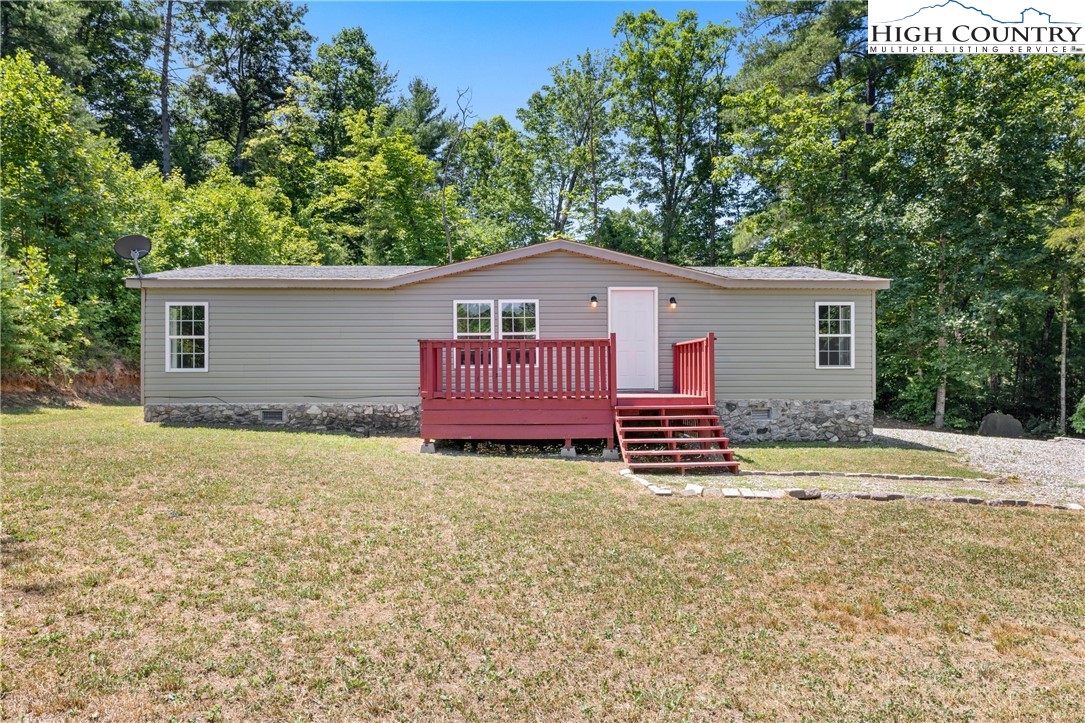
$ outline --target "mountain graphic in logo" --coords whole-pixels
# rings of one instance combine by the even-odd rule
[[[922,14],[925,22],[931,25],[939,25],[948,22],[957,22],[970,16],[973,21],[978,21],[977,15],[989,21],[1004,25],[1071,25],[1076,23],[1053,20],[1051,14],[1030,6],[1022,10],[1018,20],[1005,20],[997,18],[982,10],[973,6],[964,4],[958,0],[947,0],[939,4],[925,6],[906,16],[889,22],[896,24],[908,20]]]

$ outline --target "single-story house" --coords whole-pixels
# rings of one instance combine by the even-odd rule
[[[153,273],[125,281],[141,293],[142,394],[146,420],[187,423],[280,424],[295,428],[342,429],[420,434],[424,442],[443,439],[556,439],[570,446],[575,439],[618,440],[629,461],[638,435],[621,429],[642,426],[661,456],[644,465],[689,466],[733,459],[726,440],[805,440],[856,441],[871,438],[875,387],[875,296],[890,280],[802,267],[682,267],[566,240],[557,240],[443,266],[204,266]],[[700,442],[687,450],[690,433]],[[639,424],[621,420],[645,416]]]

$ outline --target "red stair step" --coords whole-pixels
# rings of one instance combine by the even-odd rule
[[[694,426],[672,427],[629,427],[619,430],[619,435],[623,432],[650,432],[673,431],[721,431],[719,425],[711,425],[709,426]]]
[[[680,468],[726,468],[730,470],[736,470],[741,464],[737,461],[723,461],[719,460],[699,462],[695,461],[686,461],[677,460],[665,462],[629,462],[628,465],[631,470],[644,469],[661,469],[665,468],[669,469]]]
[[[675,470],[682,473],[687,469],[718,469],[737,474],[740,463],[734,459],[735,451],[728,446],[729,442],[713,405],[693,402],[671,404],[661,401],[652,404],[638,399],[636,403],[617,407],[615,411],[615,423],[622,456],[631,470]],[[650,445],[664,445],[661,449],[645,448]],[[696,436],[699,432],[709,436]]]
[[[644,444],[685,443],[717,443],[725,445],[729,442],[729,438],[725,437],[717,437],[669,437],[651,438],[629,437],[624,440],[629,443]]]
[[[682,404],[665,406],[653,405],[640,405],[634,406],[616,407],[616,411],[620,415],[624,412],[652,411],[671,410],[703,410],[707,409],[714,410],[714,405],[683,405]]]
[[[626,450],[626,455],[630,457],[661,456],[671,456],[675,457],[704,455],[709,456],[718,455],[734,457],[734,450],[730,449],[713,449],[708,449],[661,450]]]
[[[709,419],[713,418],[718,419],[718,416],[714,414],[699,414],[695,415],[647,415],[632,417],[624,417],[620,419],[620,423],[626,423],[634,421],[659,421],[664,420],[673,421]]]

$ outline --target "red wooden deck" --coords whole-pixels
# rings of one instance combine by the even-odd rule
[[[714,405],[714,335],[674,345],[674,393],[617,393],[615,335],[602,339],[506,340],[420,340],[421,436],[426,440],[564,440],[567,447],[576,439],[605,439],[609,448],[614,446],[617,410],[676,408],[697,405],[702,409]]]
[[[613,410],[617,399],[614,337],[603,339],[521,340],[420,340],[420,395],[422,399],[421,435],[425,440],[440,439],[471,440],[565,440],[567,447],[573,439],[606,439],[612,448],[614,439]]]

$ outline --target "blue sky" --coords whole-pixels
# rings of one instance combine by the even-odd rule
[[[548,68],[589,48],[613,47],[613,22],[625,9],[637,12],[655,7],[663,16],[672,17],[682,8],[696,9],[702,21],[737,23],[743,2],[661,2],[373,2],[309,1],[305,25],[321,41],[329,41],[341,28],[359,26],[366,32],[380,59],[398,74],[401,85],[417,74],[438,88],[445,106],[454,106],[457,88],[471,88],[473,112],[481,119],[500,114],[515,123],[515,110],[550,77]]]

